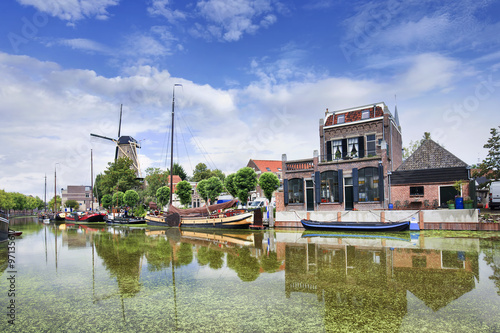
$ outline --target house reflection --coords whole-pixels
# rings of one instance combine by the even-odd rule
[[[306,239],[302,242],[278,244],[285,247],[286,262],[285,287],[286,296],[290,297],[294,292],[315,294],[319,302],[325,302],[325,327],[335,326],[335,330],[344,329],[349,331],[358,330],[397,330],[407,312],[407,291],[411,292],[433,310],[437,311],[464,294],[474,289],[475,279],[479,279],[478,252],[472,247],[468,252],[439,248],[435,249],[421,248],[419,244],[412,244],[409,239],[399,247],[391,246],[386,240],[360,239],[348,237],[315,237]],[[337,325],[347,325],[342,328]]]

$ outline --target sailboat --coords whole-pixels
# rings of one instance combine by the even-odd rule
[[[254,217],[252,212],[247,212],[243,210],[233,209],[228,209],[237,205],[237,200],[233,200],[228,202],[203,207],[187,209],[181,209],[177,208],[172,205],[173,191],[173,151],[174,129],[175,99],[175,86],[183,86],[180,84],[174,84],[173,89],[171,133],[170,180],[170,198],[169,209],[167,213],[154,213],[146,215],[146,223],[151,226],[177,227],[184,228],[218,228],[241,229],[248,229],[253,222]]]

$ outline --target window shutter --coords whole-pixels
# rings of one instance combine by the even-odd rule
[[[358,174],[358,170],[357,168],[353,168],[352,171],[353,193],[353,200],[354,202],[358,202],[359,200],[359,193]]]
[[[343,170],[341,169],[339,170],[338,171],[338,178],[339,196],[339,203],[342,203],[343,201]]]
[[[384,200],[384,169],[382,164],[379,164],[378,170],[379,176],[379,184],[378,182],[379,195],[380,201],[383,202]]]
[[[321,195],[320,191],[321,181],[320,172],[318,171],[316,171],[314,175],[315,175],[315,200],[316,204],[319,204],[321,201]]]
[[[332,141],[327,141],[326,144],[326,160],[328,161],[332,161]]]
[[[359,155],[360,158],[363,158],[365,154],[364,139],[363,135],[358,138]]]
[[[347,155],[347,139],[342,139],[342,158],[345,158]]]
[[[288,205],[289,201],[288,186],[288,179],[284,179],[283,182],[284,199],[284,204],[287,205]]]

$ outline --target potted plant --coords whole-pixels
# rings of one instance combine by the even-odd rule
[[[460,180],[456,180],[453,186],[455,189],[457,193],[457,194],[455,197],[455,208],[458,209],[462,209],[464,208],[462,194],[462,185],[464,182]]]
[[[468,197],[465,197],[464,204],[464,208],[467,209],[472,209],[473,207],[473,201],[470,197],[466,196]]]
[[[449,209],[455,209],[455,204],[454,200],[448,200],[447,203]]]

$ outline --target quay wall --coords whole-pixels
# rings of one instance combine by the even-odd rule
[[[300,221],[302,219],[308,219],[325,222],[330,221],[338,222],[342,221],[347,222],[386,222],[407,221],[418,222],[421,230],[429,229],[450,230],[496,230],[500,231],[500,223],[478,223],[479,214],[477,209],[465,209],[451,210],[447,209],[445,210],[381,210],[359,211],[331,211],[327,212],[317,211],[284,211],[276,212],[276,217],[275,228],[302,228]]]

